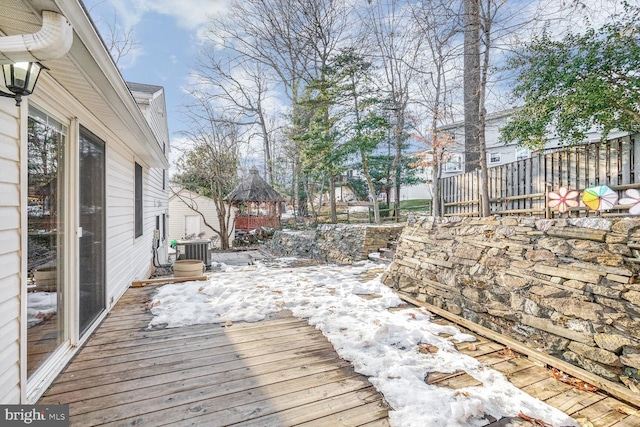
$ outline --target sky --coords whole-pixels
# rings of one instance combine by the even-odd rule
[[[184,91],[190,81],[190,71],[194,65],[195,58],[202,44],[210,17],[224,15],[231,0],[84,0],[85,5],[104,39],[108,38],[109,28],[132,29],[135,48],[118,63],[125,80],[133,82],[164,86],[168,113],[168,123],[173,151],[170,160],[174,161],[179,155],[177,148],[184,146],[184,139],[179,133],[185,130],[185,118],[181,111],[181,106],[187,102],[187,96]],[[609,13],[620,9],[619,4],[622,0],[591,0],[585,3],[575,0],[571,4],[587,4],[599,13],[591,13],[587,15],[595,21]],[[640,0],[631,0],[630,3],[637,4]]]
[[[567,415],[516,388],[500,373],[483,365],[475,359],[457,351],[453,343],[475,342],[475,337],[461,332],[456,328],[430,322],[432,314],[421,308],[389,311],[403,303],[377,276],[369,281],[362,276],[373,269],[380,271],[380,265],[367,261],[348,266],[327,265],[294,267],[295,258],[282,258],[260,262],[254,266],[233,267],[221,265],[207,282],[191,282],[166,285],[158,289],[150,304],[153,317],[149,328],[178,328],[190,325],[221,323],[233,328],[233,323],[243,321],[256,322],[279,310],[290,310],[294,316],[305,320],[322,332],[332,344],[341,358],[351,362],[357,372],[365,375],[393,409],[389,415],[393,427],[433,426],[450,427],[469,427],[487,425],[487,413],[495,418],[518,417],[519,412],[543,420],[553,426],[577,426],[576,422]],[[483,384],[458,390],[427,384],[424,380],[429,372],[450,373],[461,369]],[[420,351],[420,344],[434,346],[438,350],[424,353]],[[375,294],[375,298],[360,297]]]
[[[164,86],[168,113],[168,124],[173,146],[179,145],[181,137],[179,133],[184,130],[184,118],[181,114],[181,106],[187,101],[183,90],[189,80],[189,74],[201,43],[201,37],[206,28],[210,16],[225,12],[228,0],[84,0],[85,5],[103,38],[107,38],[110,28],[116,27],[121,28],[132,28],[135,47],[131,53],[117,63],[125,81]]]

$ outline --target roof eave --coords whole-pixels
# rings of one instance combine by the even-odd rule
[[[114,113],[126,126],[130,133],[132,144],[130,148],[151,166],[169,168],[169,162],[154,134],[136,102],[132,94],[82,5],[78,0],[71,0],[57,3],[61,13],[68,18],[74,29],[74,42],[70,51],[67,56],[82,72],[84,77],[96,90]]]

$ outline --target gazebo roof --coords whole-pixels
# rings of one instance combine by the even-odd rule
[[[253,166],[250,171],[249,175],[225,198],[232,203],[253,202],[283,202],[286,200],[264,180],[259,175],[257,168]]]

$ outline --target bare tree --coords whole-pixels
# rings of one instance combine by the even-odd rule
[[[391,118],[394,157],[392,163],[391,179],[395,194],[395,219],[399,219],[401,162],[407,139],[409,135],[407,131],[407,111],[410,100],[410,89],[418,73],[414,65],[418,63],[419,58],[422,54],[422,41],[421,34],[414,26],[414,22],[411,18],[411,12],[404,0],[390,0],[371,2],[365,7],[367,31],[371,31],[372,47],[372,56],[377,59],[386,86],[384,90],[387,96]]]
[[[464,32],[464,97],[465,137],[465,172],[473,171],[480,166],[479,136],[480,132],[480,86],[480,46],[481,42],[480,5],[481,0],[463,0],[464,8],[463,18]]]
[[[308,84],[313,80],[325,86],[327,77],[326,75],[330,60],[337,52],[337,48],[343,40],[343,35],[346,30],[348,14],[344,2],[329,0],[301,0],[305,7],[302,10],[306,18],[306,33],[309,37],[308,44],[311,48],[309,52],[310,55],[305,62],[307,66]],[[337,223],[336,188],[337,171],[340,165],[335,165],[328,169],[330,214],[331,223]],[[329,108],[325,108],[322,120],[326,125],[331,122]]]
[[[121,24],[118,11],[113,7],[111,15],[109,20],[103,18],[95,19],[104,25],[101,33],[103,40],[115,63],[122,71],[121,63],[124,58],[131,54],[134,50],[138,48],[140,44],[135,40],[134,33],[134,28],[130,26],[125,26]],[[103,2],[98,2],[92,6],[89,10],[92,16],[97,15],[95,10],[100,7]]]
[[[551,22],[562,18],[563,5],[553,1],[541,0],[526,4],[527,9],[524,14],[521,4],[491,0],[463,0],[464,8],[463,20],[464,24],[464,101],[465,123],[465,163],[467,172],[480,169],[481,180],[480,187],[480,216],[488,216],[490,212],[488,185],[487,151],[485,134],[488,96],[490,94],[491,78],[490,73],[493,63],[492,57],[496,51],[513,49],[512,39],[519,37],[523,34],[543,28]]]
[[[229,14],[211,21],[211,39],[216,40],[220,48],[237,54],[246,60],[261,64],[269,70],[290,102],[290,116],[291,124],[288,133],[290,139],[298,133],[301,121],[300,98],[306,82],[315,77],[317,63],[312,61],[316,54],[313,44],[318,36],[316,28],[312,26],[314,15],[309,13],[310,8],[322,4],[324,0],[237,0],[229,7]],[[299,153],[296,149],[293,153],[293,191],[298,213],[304,215],[306,211],[306,199],[303,195],[300,184],[304,181]]]
[[[232,211],[226,198],[236,185],[237,181],[241,135],[235,118],[229,118],[218,112],[216,107],[210,103],[207,96],[195,91],[191,91],[191,95],[195,101],[190,105],[185,106],[185,114],[190,126],[190,130],[184,132],[184,136],[192,143],[184,152],[176,164],[178,172],[174,177],[174,181],[183,187],[197,193],[211,198],[216,206],[218,223],[217,229],[209,223],[196,204],[185,202],[192,209],[200,214],[205,220],[205,224],[219,236],[221,249],[229,249],[233,230],[232,217]]]
[[[458,6],[446,0],[422,0],[415,3],[412,8],[413,18],[418,29],[422,32],[429,54],[424,62],[423,84],[418,85],[419,98],[417,102],[429,112],[431,116],[430,123],[426,132],[421,132],[420,128],[416,126],[417,139],[423,141],[429,148],[416,165],[432,168],[432,212],[434,216],[440,216],[441,182],[442,167],[449,157],[448,151],[455,143],[449,135],[441,135],[437,129],[452,117],[451,107],[452,99],[452,93],[455,88],[451,80],[457,80],[459,67],[460,47],[457,38],[462,28],[459,21],[460,9],[454,7]]]
[[[273,186],[274,180],[274,167],[272,157],[272,137],[274,130],[272,126],[274,122],[271,118],[266,105],[274,84],[266,72],[263,64],[248,59],[235,52],[220,52],[215,43],[209,43],[200,53],[197,59],[196,72],[199,91],[208,95],[211,101],[215,101],[227,111],[230,117],[238,118],[238,125],[246,126],[256,130],[251,133],[258,136],[262,143],[264,166],[268,182]]]

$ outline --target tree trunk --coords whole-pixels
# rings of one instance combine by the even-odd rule
[[[374,201],[373,205],[374,213],[374,221],[377,225],[381,223],[380,212],[379,206],[377,202],[377,196],[374,184],[370,174],[366,155],[365,151],[361,149],[360,152],[363,169],[363,173],[365,177],[367,184],[369,193],[372,197]]]
[[[336,194],[336,188],[335,183],[336,177],[332,175],[329,179],[329,187],[330,209],[330,219],[331,223],[335,224],[337,223],[337,219]]]
[[[491,11],[491,2],[487,2],[486,7],[486,16],[483,22],[483,33],[484,51],[478,91],[479,95],[478,136],[478,144],[480,152],[480,168],[481,172],[480,181],[480,216],[485,217],[490,216],[490,205],[488,185],[488,173],[485,132],[486,130],[486,110],[485,105],[488,70],[490,61],[491,35],[492,14]]]
[[[490,204],[488,186],[488,169],[486,159],[486,148],[484,128],[484,120],[481,121],[480,146],[481,159],[480,166],[480,217],[486,217],[490,215]]]
[[[479,0],[464,0],[464,14],[463,18],[464,26],[464,108],[465,126],[465,172],[470,172],[480,167],[479,126],[480,104],[480,27]]]
[[[394,208],[394,216],[395,222],[399,222],[400,214],[400,191],[401,187],[399,179],[396,183],[395,193]]]
[[[273,163],[272,161],[271,150],[271,144],[269,138],[268,129],[267,129],[263,113],[260,110],[259,115],[259,119],[261,130],[263,137],[263,146],[264,154],[265,170],[267,177],[267,181],[272,187],[274,183]]]
[[[301,217],[307,217],[308,213],[307,199],[305,189],[306,178],[303,173],[301,169],[301,165],[299,160],[296,161],[297,169],[296,191],[295,196],[298,201],[298,215]],[[301,181],[302,183],[302,189],[301,186]]]
[[[226,250],[230,248],[230,230],[234,230],[230,225],[230,220],[232,208],[226,206],[224,201],[219,201],[215,203],[217,212],[219,226],[219,230],[214,230],[218,235],[220,239],[220,250]]]
[[[441,171],[439,160],[434,162],[433,169],[432,194],[432,215],[436,217],[440,216],[441,187],[441,181],[440,177]]]
[[[401,108],[400,102],[396,102],[396,108],[395,110],[396,114],[395,137],[395,155],[393,163],[393,187],[395,191],[394,198],[394,210],[393,210],[395,221],[399,222],[400,194],[401,175],[402,147],[404,140],[404,108]]]

